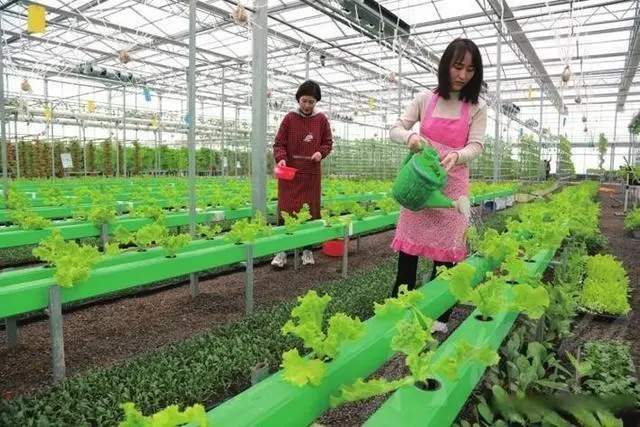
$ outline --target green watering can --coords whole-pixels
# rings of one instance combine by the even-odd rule
[[[405,160],[392,186],[392,195],[399,204],[412,211],[418,211],[428,208],[452,208],[456,207],[453,201],[440,192],[446,183],[447,173],[441,165],[438,152],[422,139],[423,145],[422,150],[416,153],[410,153]]]

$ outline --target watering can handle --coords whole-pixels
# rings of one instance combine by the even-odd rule
[[[406,157],[403,162],[403,165],[408,163],[414,155],[418,154],[423,153],[425,148],[431,148],[431,146],[427,139],[421,136],[419,140],[423,143],[421,147],[418,151],[414,152],[410,152]]]

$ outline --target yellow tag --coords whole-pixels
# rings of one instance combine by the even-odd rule
[[[40,5],[29,4],[27,10],[28,11],[27,18],[27,32],[31,34],[36,33],[44,33],[46,28],[46,10],[44,6]]]
[[[87,112],[91,113],[95,112],[96,106],[96,105],[95,101],[88,101],[87,104]]]
[[[153,129],[157,129],[158,125],[158,120],[154,115],[151,120],[151,126]]]
[[[376,108],[376,99],[374,98],[369,98],[368,100],[368,104],[369,108],[374,109]]]
[[[531,100],[532,98],[532,86],[529,86],[528,91],[528,99]]]
[[[46,106],[43,110],[45,121],[50,122],[52,118],[52,112],[51,108],[47,107]]]

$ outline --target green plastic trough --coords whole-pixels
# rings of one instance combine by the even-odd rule
[[[400,388],[379,408],[364,425],[368,427],[385,427],[395,425],[406,427],[429,426],[438,427],[451,425],[484,374],[485,367],[477,361],[466,363],[460,367],[458,380],[453,382],[438,374],[435,379],[440,383],[441,387],[433,391],[425,391],[413,385]],[[511,328],[518,315],[516,312],[504,312],[497,315],[490,321],[480,321],[476,316],[480,314],[476,309],[436,351],[434,362],[445,359],[454,353],[458,342],[465,341],[474,346],[487,345],[494,350],[498,349]],[[535,258],[535,263],[527,264],[533,272],[541,273],[545,270],[554,254],[554,250],[543,250]]]
[[[341,385],[351,383],[359,377],[366,377],[377,369],[395,353],[390,348],[391,340],[395,333],[395,324],[402,318],[410,318],[410,312],[405,312],[383,318],[375,316],[365,322],[365,336],[359,341],[342,345],[338,357],[329,363],[324,380],[319,386],[295,387],[284,382],[280,371],[208,412],[207,417],[211,425],[242,427],[243,426],[278,427],[311,425],[329,406],[329,397],[337,393]],[[418,289],[425,296],[418,305],[420,310],[428,317],[437,318],[454,304],[455,299],[449,290],[448,281],[437,279]],[[477,268],[473,284],[478,284],[490,268],[486,259],[473,256],[465,261]]]
[[[24,230],[11,228],[0,232],[0,248],[15,247],[32,244],[36,244],[48,236],[51,228],[60,229],[62,235],[66,240],[101,236],[101,231],[93,223],[85,221],[70,221],[56,224],[41,230]],[[221,208],[197,212],[196,222],[203,223],[210,219],[221,220],[233,220],[252,217],[252,207],[244,207],[236,209]],[[135,231],[144,225],[152,223],[152,219],[120,217],[109,225],[109,233],[113,232],[119,225],[130,231]],[[386,193],[370,193],[328,198],[324,202],[358,201],[371,201],[380,199],[386,196]],[[184,226],[189,224],[189,214],[185,211],[167,213],[165,223],[167,227]],[[269,214],[275,214],[277,203],[271,203],[267,206]],[[2,222],[2,211],[0,211],[0,222]],[[69,209],[67,208],[50,208],[54,209]]]
[[[201,245],[205,247],[179,253],[176,258],[167,258],[161,249],[148,250],[154,255],[123,254],[113,257],[114,261],[105,260],[102,268],[94,269],[87,280],[70,288],[62,288],[61,301],[67,303],[100,296],[156,282],[241,262],[246,260],[246,244],[221,243],[216,242],[202,243],[195,241],[192,245]],[[0,286],[0,318],[13,316],[45,308],[48,304],[48,290],[52,283],[52,270],[40,268],[31,272],[14,271],[6,273],[5,285]],[[280,232],[268,237],[258,238],[253,245],[253,257],[259,257],[330,240],[343,238],[345,228],[340,225],[329,227],[323,225],[321,221],[316,221],[290,235]],[[363,221],[362,225],[353,224],[354,228],[364,232],[396,224],[397,213]],[[21,274],[40,278],[30,281],[19,280]],[[122,259],[140,257],[135,261],[128,260],[123,263],[116,263],[118,258]],[[40,275],[47,275],[44,279]]]

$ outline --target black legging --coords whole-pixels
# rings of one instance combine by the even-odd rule
[[[398,264],[396,280],[392,293],[392,297],[397,297],[400,285],[406,284],[409,290],[413,290],[416,286],[417,276],[418,256],[410,255],[400,251],[398,259]],[[434,261],[430,277],[427,282],[432,280],[435,278],[437,266],[445,266],[448,268],[452,268],[455,263],[450,263]],[[444,323],[448,322],[450,316],[453,309],[453,307],[441,315],[437,320]]]

